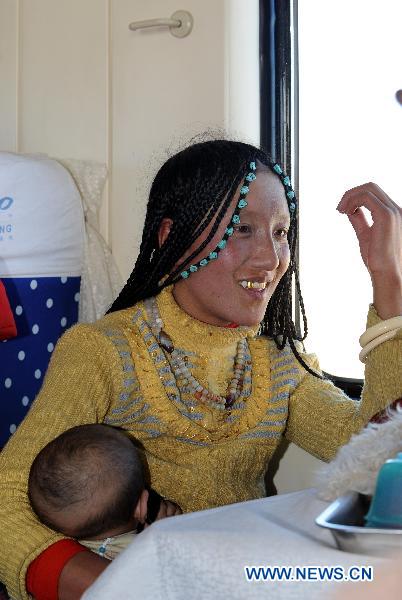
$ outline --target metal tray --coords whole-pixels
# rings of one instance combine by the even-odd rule
[[[315,520],[316,524],[331,531],[339,549],[348,552],[359,554],[378,556],[388,556],[402,550],[402,529],[381,529],[364,527],[364,517],[368,512],[370,501],[370,497],[356,492],[352,492],[339,498],[330,505]]]

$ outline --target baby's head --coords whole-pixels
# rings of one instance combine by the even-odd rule
[[[68,536],[79,539],[104,538],[132,530],[146,518],[148,493],[145,489],[143,467],[138,451],[128,436],[120,430],[102,424],[86,424],[69,429],[44,447],[34,460],[30,472],[28,486],[28,493],[32,508],[40,520],[49,527]]]

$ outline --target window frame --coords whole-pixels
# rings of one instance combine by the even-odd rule
[[[299,125],[298,80],[298,0],[259,0],[260,93],[260,133],[261,147],[282,164],[286,172],[290,175],[295,192],[300,204],[299,181],[299,166],[298,162],[299,144],[298,129]],[[363,379],[349,378],[324,372],[324,376],[328,378],[352,398],[360,398],[363,385]],[[299,310],[294,317],[297,330],[301,331],[301,322]],[[298,245],[296,259],[299,267],[299,258]]]

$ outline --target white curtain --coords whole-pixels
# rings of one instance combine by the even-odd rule
[[[102,201],[102,195],[107,176],[107,170],[106,165],[98,162],[69,159],[57,159],[70,173],[76,184],[81,196],[85,221],[84,255],[81,282],[79,313],[79,322],[91,322],[101,317],[116,298],[122,287],[122,280],[110,250],[99,230],[99,212]]]

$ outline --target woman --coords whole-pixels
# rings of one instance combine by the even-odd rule
[[[264,496],[264,475],[269,460],[283,435],[326,461],[380,409],[399,397],[402,385],[400,371],[401,341],[395,338],[378,344],[367,356],[366,385],[361,403],[355,403],[322,377],[315,357],[304,354],[292,320],[291,287],[293,274],[297,275],[295,261],[297,218],[296,200],[287,175],[260,150],[238,142],[216,141],[193,145],[165,162],[151,188],[139,257],[127,284],[105,318],[93,325],[80,325],[69,330],[58,344],[43,388],[30,413],[4,451],[3,466],[2,531],[10,531],[1,546],[1,572],[13,596],[26,598],[25,579],[28,566],[27,587],[36,598],[76,599],[106,566],[104,560],[40,526],[26,508],[25,491],[27,474],[33,457],[46,443],[71,426],[91,422],[101,422],[125,428],[143,443],[150,468],[152,486],[187,512]],[[376,185],[368,184],[347,192],[337,209],[349,216],[358,236],[363,259],[372,276],[375,308],[370,309],[368,326],[387,320],[397,335],[401,322],[388,320],[402,314],[401,211]],[[369,228],[360,207],[371,211],[375,223]]]

